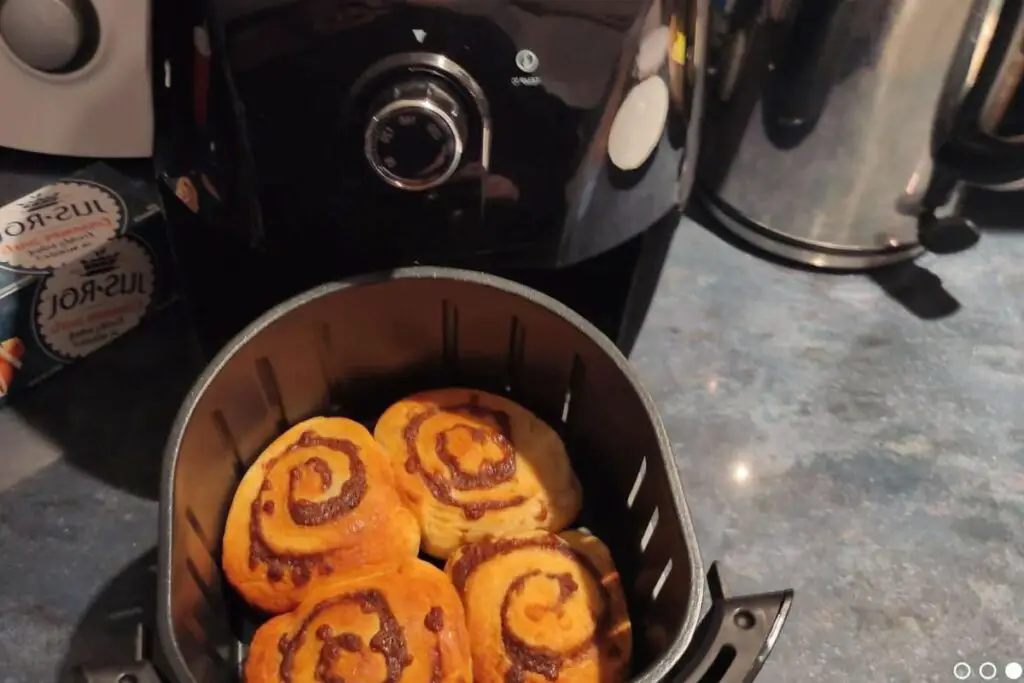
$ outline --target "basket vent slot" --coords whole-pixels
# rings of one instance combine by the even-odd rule
[[[225,673],[233,673],[231,663],[232,659],[230,646],[224,645],[217,646],[204,635],[200,635],[196,634],[196,640],[205,655],[213,664],[217,669],[221,670]],[[205,633],[206,630],[201,621],[196,620],[194,628],[198,629],[199,633]]]
[[[673,567],[672,559],[670,558],[663,569],[654,586],[651,593],[651,599],[656,600],[664,587],[671,572]]]
[[[237,642],[233,652],[234,669],[239,681],[244,681],[244,669],[245,661],[248,655],[248,647],[245,643]]]
[[[230,672],[235,668],[232,663],[233,659],[231,652],[231,648],[227,646],[223,646],[214,647],[211,643],[208,647],[204,648],[204,652],[211,660],[216,667]]]
[[[659,521],[659,510],[656,506],[640,541],[640,548],[642,552],[646,550],[655,531]]]
[[[190,557],[186,562],[186,567],[188,572],[198,587],[204,599],[212,614],[216,615],[222,610],[221,601],[214,589],[203,577],[201,572]]]
[[[626,503],[628,509],[632,509],[639,494],[643,482],[647,472],[647,459],[645,455],[641,460],[641,464],[632,487],[628,495]]]
[[[215,429],[220,436],[223,447],[231,452],[234,458],[235,462],[236,477],[240,480],[247,469],[247,465],[240,453],[235,439],[229,428],[226,417],[220,409],[212,411],[212,417]]]
[[[457,306],[448,300],[442,300],[442,352],[444,362],[453,369],[457,364],[459,359],[459,314]]]
[[[723,680],[728,673],[731,666],[737,655],[737,652],[732,645],[724,645],[707,670],[698,681],[698,683],[712,683]]]
[[[269,358],[261,357],[256,360],[255,365],[258,380],[269,405],[278,412],[278,431],[284,431],[289,427],[279,383]]]
[[[339,415],[344,412],[340,395],[340,388],[333,369],[333,364],[331,360],[333,356],[333,344],[330,324],[324,322],[317,327],[315,345],[317,351],[319,364],[327,391],[325,398],[325,408],[328,415],[334,414]]]
[[[212,560],[215,567],[219,566],[215,546],[212,544],[191,507],[186,507],[185,516],[187,522]]]
[[[243,643],[236,643],[233,654],[231,658],[234,664],[234,674],[239,677],[239,681],[244,681],[246,674],[246,657],[249,656],[249,647]]]
[[[234,639],[229,625],[225,620],[225,609],[219,593],[209,585],[190,558],[185,564],[189,575],[200,591],[204,601],[196,603],[191,615],[196,640],[203,648],[209,658],[220,667],[228,666],[230,649],[224,648],[223,653],[214,643],[230,643]]]
[[[511,320],[506,381],[504,389],[508,393],[512,393],[513,388],[517,386],[521,374],[524,361],[526,332],[525,327],[517,316],[513,316]]]
[[[566,390],[561,417],[563,423],[569,424],[572,414],[572,410],[573,396],[579,397],[582,393],[584,378],[584,366],[582,360],[578,354],[573,354],[569,376],[569,384]]]

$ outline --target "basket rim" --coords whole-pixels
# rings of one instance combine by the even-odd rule
[[[373,272],[319,285],[283,301],[264,312],[230,340],[205,367],[186,395],[172,425],[164,451],[161,472],[158,530],[157,628],[161,658],[170,668],[178,683],[197,683],[184,663],[172,626],[170,549],[174,531],[173,494],[178,456],[185,431],[200,400],[227,363],[257,335],[292,311],[312,302],[344,290],[399,280],[450,280],[484,286],[523,298],[546,309],[575,327],[596,343],[626,377],[641,400],[656,433],[674,509],[688,550],[691,580],[687,615],[665,652],[633,679],[629,683],[657,683],[665,679],[682,659],[692,640],[699,622],[706,592],[703,563],[698,548],[696,533],[666,429],[652,397],[624,355],[606,335],[579,314],[547,294],[505,278],[473,270],[432,266],[413,266]]]

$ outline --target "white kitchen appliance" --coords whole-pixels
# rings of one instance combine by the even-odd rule
[[[144,158],[152,154],[153,122],[150,54],[151,0],[0,0],[0,146],[27,151],[57,155],[110,158]]]

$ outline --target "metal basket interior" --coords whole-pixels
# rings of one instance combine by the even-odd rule
[[[161,658],[169,676],[179,683],[237,681],[246,643],[257,619],[223,581],[219,567],[220,539],[227,510],[241,474],[266,444],[290,425],[316,414],[338,414],[360,420],[370,426],[384,407],[405,394],[431,387],[464,386],[505,394],[550,422],[563,436],[584,489],[584,509],[579,522],[608,543],[622,576],[635,630],[634,681],[660,681],[681,658],[695,631],[704,594],[703,572],[692,524],[664,430],[651,400],[615,346],[582,318],[552,299],[514,283],[487,275],[446,269],[411,269],[317,288],[271,310],[230,343],[200,377],[179,414],[165,455],[161,515],[159,625]]]

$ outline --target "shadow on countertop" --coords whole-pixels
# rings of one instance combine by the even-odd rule
[[[70,175],[96,161],[88,158],[67,157],[38,154],[0,147],[0,194],[1,204],[38,189],[42,185]],[[104,160],[104,162],[128,177],[138,181],[150,181],[154,175],[152,160],[145,159],[130,159],[128,160]]]
[[[890,296],[919,318],[930,320],[944,318],[954,314],[960,309],[960,303],[944,287],[938,276],[915,262],[907,262],[870,271],[867,275]],[[985,232],[1016,231],[1024,230],[1024,192],[998,192],[977,188],[963,188],[958,204],[958,213],[971,220],[983,236]]]
[[[961,304],[944,286],[939,276],[912,261],[872,270],[866,274],[872,280],[892,299],[897,302],[913,315],[923,320],[936,320],[948,317],[960,310]]]
[[[108,667],[129,664],[135,660],[140,626],[144,626],[141,643],[144,648],[141,654],[146,657],[151,656],[150,648],[154,638],[153,627],[156,622],[156,605],[158,552],[155,547],[145,552],[125,568],[107,584],[91,603],[75,627],[54,679],[60,683],[82,683],[81,667]]]
[[[67,462],[110,485],[148,499],[157,500],[163,449],[173,420],[188,390],[201,370],[202,362],[182,307],[173,305],[156,314],[136,329],[88,357],[64,369],[20,397],[8,409],[16,412],[35,429],[58,446]]]
[[[688,215],[726,243],[758,258],[789,269],[835,276],[866,276],[876,283],[887,295],[916,317],[926,320],[935,320],[948,317],[960,310],[961,304],[945,287],[940,277],[915,261],[906,262],[862,272],[841,271],[815,268],[780,258],[759,249],[718,224],[699,201],[690,203],[686,211]],[[1024,191],[999,192],[976,188],[964,188],[959,203],[959,212],[970,219],[982,233],[982,241],[986,232],[1020,232],[1024,239]]]
[[[721,240],[733,247],[760,259],[790,270],[806,272],[836,277],[869,277],[891,298],[916,317],[926,320],[941,319],[955,314],[961,306],[958,300],[946,290],[940,277],[912,261],[866,271],[849,271],[814,267],[794,261],[787,260],[760,249],[721,226],[699,202],[691,202],[686,211],[687,215]]]

